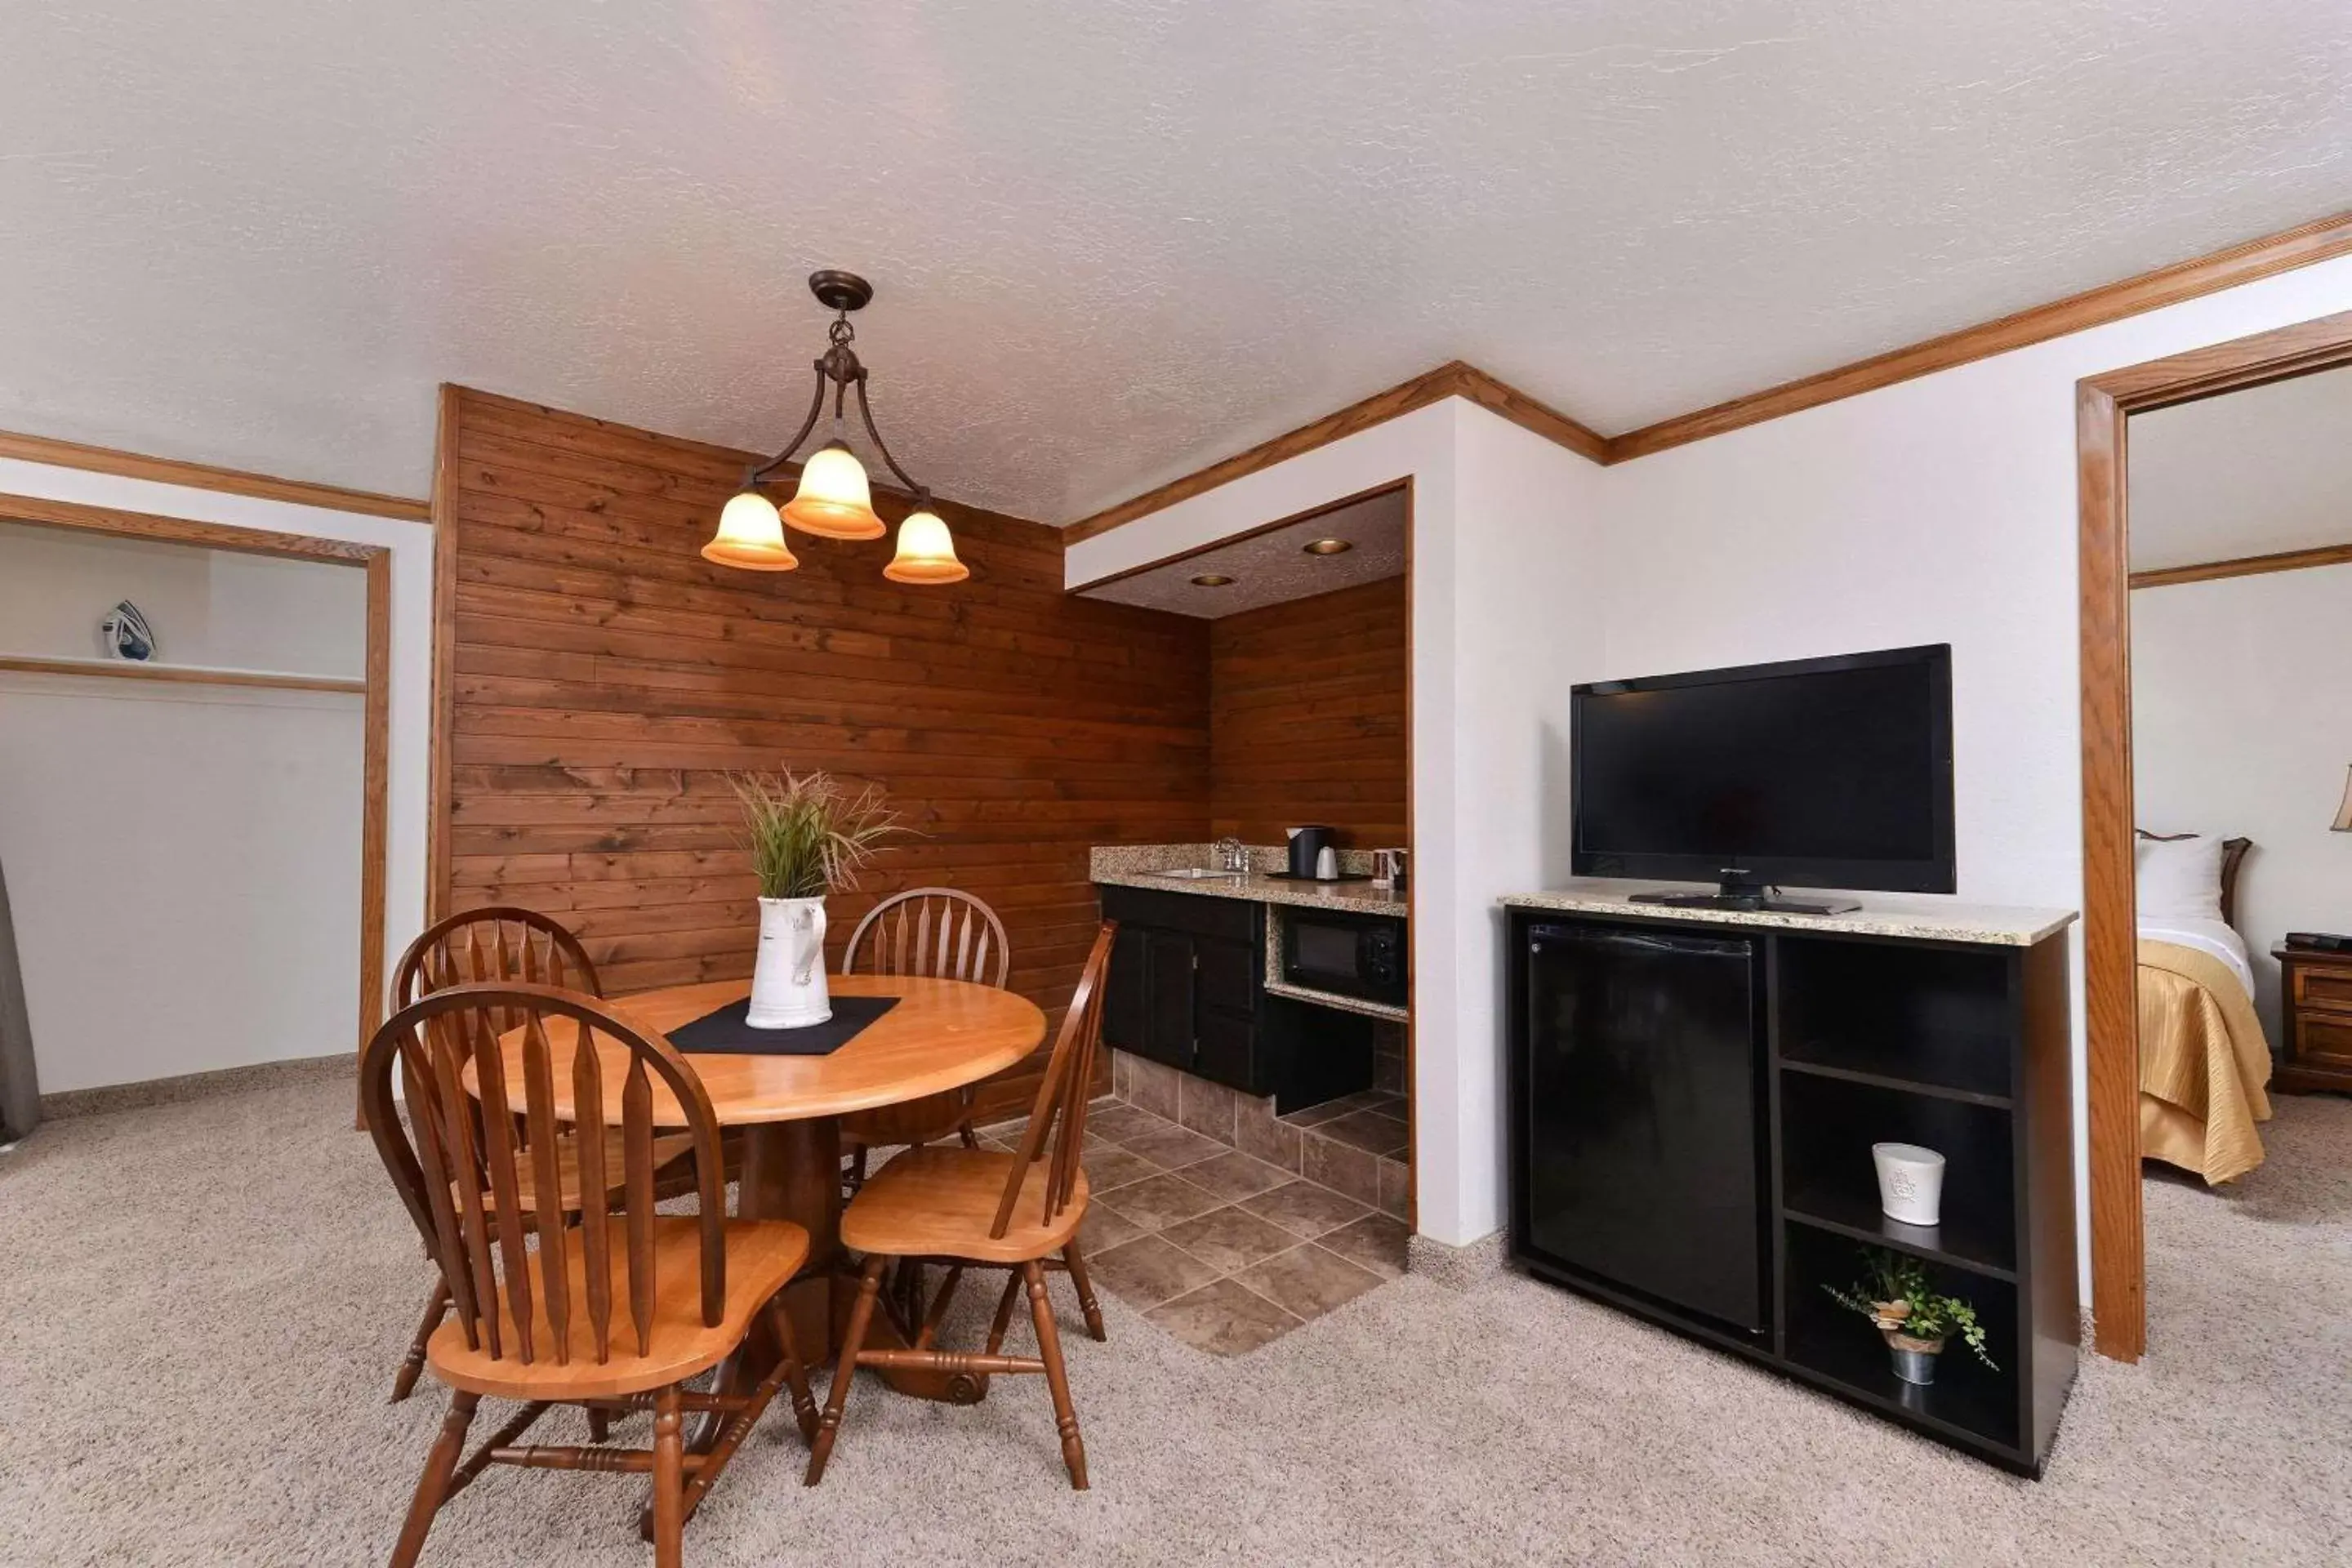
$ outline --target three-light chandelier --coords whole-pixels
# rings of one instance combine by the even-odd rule
[[[852,389],[866,436],[891,473],[915,498],[915,509],[900,522],[896,557],[883,569],[885,577],[908,584],[949,584],[969,577],[969,569],[958,559],[947,523],[933,509],[931,495],[894,459],[875,426],[866,395],[867,372],[856,357],[849,314],[869,303],[874,289],[864,279],[845,271],[825,268],[810,275],[809,287],[821,304],[838,314],[828,329],[829,347],[814,363],[815,386],[810,409],[799,431],[772,460],[747,471],[742,489],[724,505],[714,537],[699,552],[713,563],[751,570],[786,572],[799,565],[785,538],[783,523],[817,537],[857,541],[881,537],[887,527],[874,510],[866,471],[845,440],[846,401]],[[812,453],[802,468],[795,495],[780,509],[757,487],[789,462],[810,436],[823,413],[829,390],[833,405],[833,437]]]

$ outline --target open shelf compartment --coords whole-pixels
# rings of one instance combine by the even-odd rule
[[[1781,1202],[1783,1215],[1855,1241],[1864,1239],[1936,1261],[2014,1279],[2017,1264],[2011,1117],[2004,1110],[1848,1080],[1784,1071],[1780,1077]],[[1946,1156],[1940,1224],[1934,1227],[1899,1225],[1880,1214],[1873,1144],[1881,1142],[1914,1143]]]
[[[1989,1369],[1955,1338],[1940,1354],[1934,1384],[1913,1385],[1895,1376],[1887,1346],[1869,1320],[1832,1300],[1823,1287],[1852,1288],[1865,1273],[1861,1246],[1843,1237],[1791,1224],[1785,1227],[1784,1353],[1790,1362],[1853,1396],[1907,1421],[1997,1450],[2006,1457],[2020,1458],[2019,1316],[2016,1287],[2003,1279],[1929,1264],[1931,1287],[1970,1301],[1988,1334],[1988,1351],[1997,1366]]]
[[[1999,950],[1783,936],[1776,941],[1774,1034],[1779,1058],[1788,1068],[1821,1069],[1865,1080],[1908,1084],[1987,1103],[2006,1104],[2013,1091],[2011,1044],[2016,1029],[2010,956]]]

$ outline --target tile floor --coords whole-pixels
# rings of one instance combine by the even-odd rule
[[[1080,1234],[1094,1284],[1144,1310],[1147,1320],[1182,1342],[1218,1355],[1243,1355],[1404,1272],[1406,1226],[1362,1203],[1129,1103],[1106,1101],[1089,1110],[1084,1163],[1092,1196]],[[1009,1148],[1022,1127],[1017,1121],[981,1130],[983,1143]]]
[[[1408,1107],[1403,1094],[1376,1089],[1345,1096],[1277,1119],[1284,1126],[1296,1130],[1299,1173],[1326,1186],[1377,1203],[1379,1208],[1398,1216],[1405,1213],[1410,1185]]]

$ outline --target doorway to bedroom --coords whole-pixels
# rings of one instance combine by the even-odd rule
[[[2084,384],[2085,984],[2091,1005],[2092,1185],[2106,1196],[2093,1223],[2095,1300],[2102,1351],[2121,1339],[2121,1300],[2148,1348],[2183,1350],[2202,1318],[2294,1300],[2308,1251],[2352,1245],[2352,374],[2340,344],[2278,376],[2253,375],[2137,406],[2120,391],[2100,410],[2097,383]],[[2114,594],[2103,605],[2093,530],[2095,504],[2112,505]],[[2127,1180],[2135,1256],[2125,1281],[2121,1192]],[[2092,450],[2101,414],[2112,420],[2113,449]],[[2120,912],[2102,871],[2120,872]],[[2134,1115],[2117,1128],[2123,1092]],[[2111,473],[2115,495],[2094,493]]]

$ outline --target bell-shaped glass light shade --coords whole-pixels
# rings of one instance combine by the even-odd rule
[[[835,440],[814,452],[803,466],[797,492],[782,510],[782,520],[803,531],[833,539],[861,540],[881,537],[887,528],[872,508],[868,479],[862,465],[846,446]]]
[[[789,571],[800,564],[787,544],[776,506],[763,495],[748,489],[734,495],[724,506],[714,537],[699,552],[705,559],[719,564],[761,571]]]
[[[907,584],[939,584],[962,581],[971,574],[958,557],[946,521],[926,507],[909,514],[899,526],[896,556],[883,571],[887,579]]]

